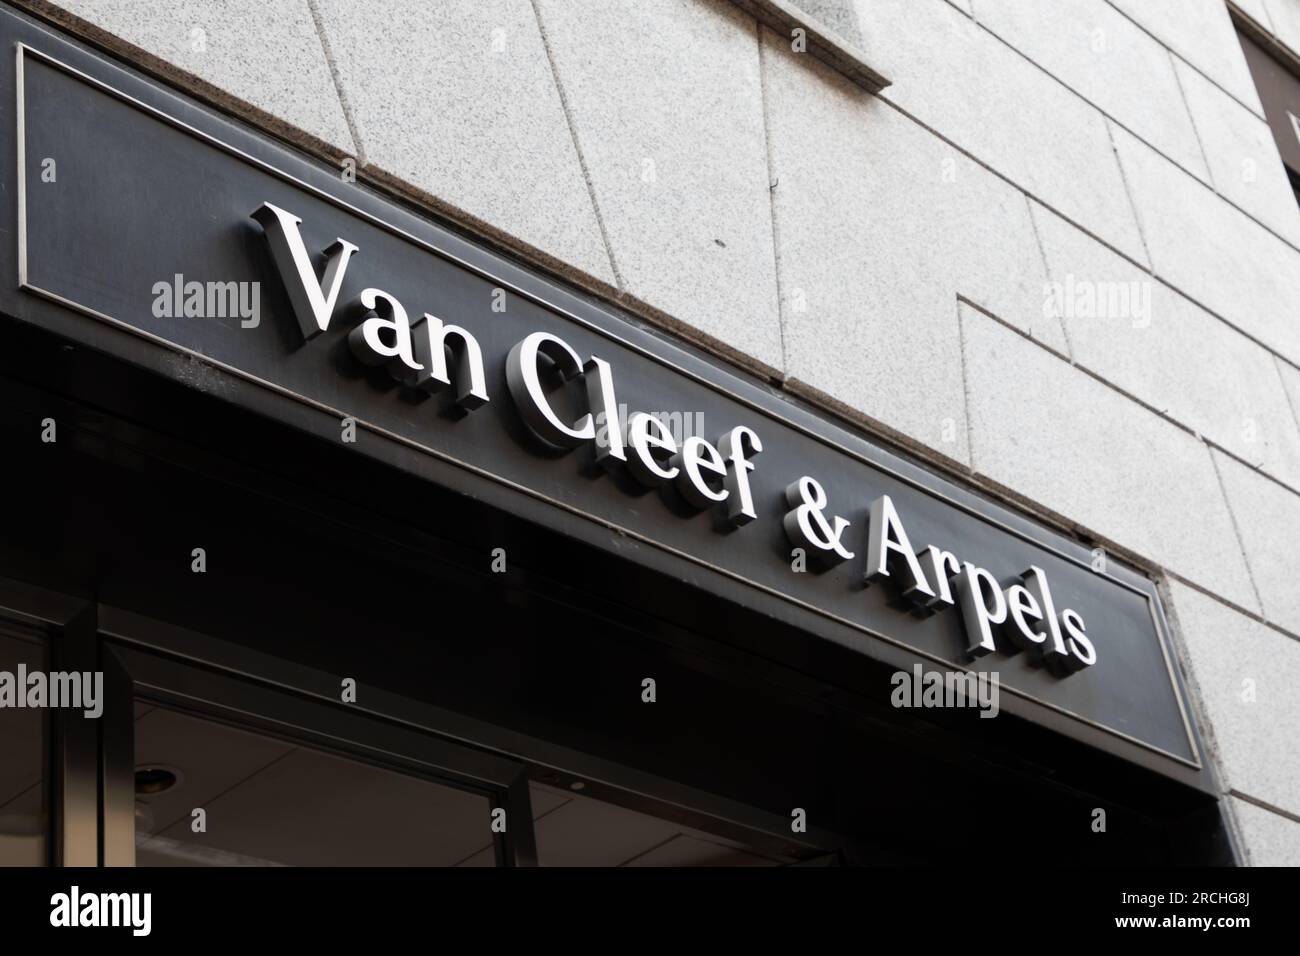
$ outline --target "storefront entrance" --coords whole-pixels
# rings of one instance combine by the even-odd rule
[[[62,711],[0,711],[5,727],[4,862],[177,865],[373,864],[512,865],[821,865],[840,862],[943,861],[959,843],[971,853],[1063,862],[1229,860],[1215,802],[1204,795],[1006,714],[992,722],[964,712],[912,714],[853,688],[886,687],[893,670],[626,560],[618,559],[181,386],[24,327],[6,325],[0,424],[12,457],[12,510],[0,560],[5,612],[14,623],[6,659],[105,674],[103,717],[93,722]],[[1087,824],[1096,807],[1107,809],[1107,834],[1094,834]],[[38,440],[41,419],[58,419],[57,442]]]

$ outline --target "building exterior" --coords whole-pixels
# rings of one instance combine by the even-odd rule
[[[60,710],[9,710],[0,863],[793,864],[935,860],[956,818],[997,832],[1007,858],[1070,862],[1300,865],[1300,592],[1289,566],[1300,521],[1300,0],[247,0],[22,0],[1,12],[18,64],[0,95],[20,156],[5,255],[5,430],[22,469],[2,565],[7,668],[102,674],[104,714],[94,723]],[[929,616],[843,582],[908,574],[888,553],[888,488],[920,555],[919,525],[981,550],[1014,605],[1006,572],[1040,564],[1081,627],[1059,636],[1059,669],[1037,658],[1047,631],[1010,632],[1011,607],[954,564],[952,610]],[[600,408],[600,381],[674,414],[671,467],[682,476],[693,434],[698,480],[668,485],[636,464],[634,428],[616,430],[648,495],[569,467],[579,422],[546,412],[551,362]],[[890,694],[920,664],[1002,671],[1006,715],[986,722],[948,707],[916,715]],[[418,331],[455,325],[443,375],[432,348],[330,328],[333,276],[343,297],[359,292],[369,321],[395,322],[400,299]],[[218,315],[185,312],[188,284],[251,278],[259,291]],[[419,369],[456,393],[438,412],[398,397]],[[775,496],[742,497],[782,469],[826,486],[792,484],[784,533]],[[793,568],[792,548],[845,559],[830,570]],[[1003,612],[981,648],[977,623],[995,597]],[[574,345],[572,368],[556,346],[522,337],[529,328]],[[1011,803],[1036,821],[1027,831],[999,809]],[[933,649],[963,633],[975,654]],[[850,505],[843,490],[860,481],[876,489]],[[596,463],[612,454],[592,419]],[[909,512],[903,485],[930,496]]]

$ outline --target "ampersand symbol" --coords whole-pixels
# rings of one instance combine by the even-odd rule
[[[840,538],[851,522],[839,516],[831,516],[833,525],[823,512],[827,505],[827,496],[821,485],[813,478],[804,476],[789,485],[785,492],[787,502],[792,509],[783,517],[783,525],[792,544],[810,549],[810,553],[818,557],[825,567],[853,558],[854,554],[843,547]]]

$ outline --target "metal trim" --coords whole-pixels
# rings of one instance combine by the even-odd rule
[[[136,866],[135,841],[135,748],[133,684],[130,676],[115,655],[103,646],[102,637],[96,636],[100,648],[100,663],[104,676],[104,710],[100,718],[100,865],[107,867],[132,867]]]
[[[61,867],[98,866],[100,850],[100,742],[98,722],[87,719],[79,711],[60,708],[49,713],[53,756],[51,764],[50,805],[53,865]],[[55,634],[51,644],[51,671],[98,671],[99,645],[96,633],[97,618],[95,605],[89,605]]]

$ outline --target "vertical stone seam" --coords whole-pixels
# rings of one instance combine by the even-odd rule
[[[1134,216],[1134,223],[1138,228],[1138,238],[1141,243],[1141,250],[1147,258],[1147,272],[1153,276],[1156,272],[1156,260],[1152,259],[1151,248],[1147,244],[1147,232],[1141,223],[1141,214],[1138,210],[1138,203],[1134,203],[1134,192],[1128,182],[1128,175],[1125,171],[1125,161],[1119,153],[1119,147],[1115,140],[1115,127],[1109,116],[1102,112],[1101,120],[1106,126],[1106,136],[1110,141],[1110,150],[1115,158],[1115,164],[1119,169],[1119,180],[1125,188],[1125,197],[1128,201],[1128,209]]]
[[[1267,618],[1267,611],[1254,577],[1250,561],[1230,497],[1215,455],[1214,449],[1202,440],[1208,454],[1226,506],[1234,533],[1237,539],[1239,548],[1253,593],[1260,608],[1262,618]]]
[[[1166,50],[1180,96],[1187,114],[1206,170],[1207,180],[1210,187],[1216,195],[1221,195],[1214,179],[1213,171],[1209,162],[1205,142],[1198,127],[1179,73],[1178,64],[1180,58],[1175,55],[1172,50]]]
[[[1129,184],[1122,159],[1118,147],[1112,122],[1109,118],[1102,114],[1108,137],[1117,166],[1126,198],[1135,223],[1146,259],[1146,271],[1154,277],[1155,271],[1155,264],[1146,239],[1142,218],[1134,200],[1132,189]]]
[[[598,228],[617,287],[621,294],[629,292],[617,264],[592,177],[581,145],[572,110],[562,82],[537,0],[530,0],[543,47],[581,171],[589,196]]]
[[[1280,356],[1274,353],[1270,353],[1277,373],[1283,396],[1291,412],[1293,418],[1298,429],[1300,429],[1300,410],[1293,401],[1286,385],[1285,378],[1282,371],[1282,365],[1284,361]]]
[[[1044,268],[1044,274],[1046,281],[1051,284],[1054,280],[1037,225],[1036,216],[1033,208],[1034,202],[1027,194],[1023,194],[1025,199],[1029,218],[1036,245]],[[1071,365],[1076,365],[1073,346],[1064,314],[1056,317],[1066,343],[1066,350]]]
[[[317,5],[318,0],[305,0],[318,36],[332,81],[354,146],[354,154],[359,167],[367,164],[363,142],[348,98],[341,79],[328,37],[324,21]]]
[[[755,19],[760,86],[760,104],[763,124],[768,196],[773,248],[773,264],[776,282],[778,327],[780,350],[780,369],[783,380],[789,373],[785,328],[785,300],[783,292],[777,206],[775,192],[779,182],[774,178],[773,157],[769,112],[766,59],[763,40],[764,25]]]

